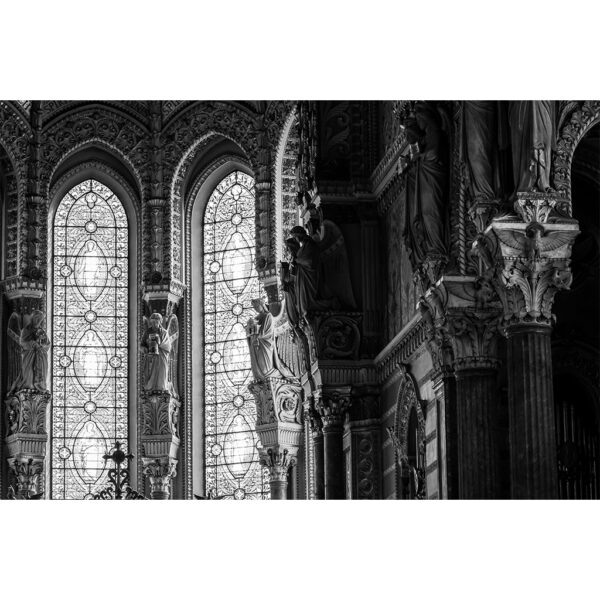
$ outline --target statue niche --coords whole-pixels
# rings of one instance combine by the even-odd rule
[[[147,324],[147,328],[142,339],[141,348],[144,355],[143,386],[146,391],[166,391],[174,396],[178,397],[177,378],[177,360],[178,346],[177,342],[179,334],[178,320],[175,314],[171,314],[167,321],[166,328],[162,326],[163,318],[160,313],[152,313],[148,319],[144,318]]]
[[[413,267],[424,263],[426,259],[433,257],[446,257],[448,253],[448,214],[449,210],[448,191],[449,182],[448,165],[447,126],[445,132],[441,113],[427,102],[418,102],[414,108],[414,113],[406,118],[404,125],[408,142],[411,148],[410,162],[407,174],[407,203],[403,228],[403,236]]]
[[[296,306],[299,320],[305,318],[309,311],[341,310],[356,310],[356,304],[350,278],[348,262],[344,239],[340,229],[332,221],[324,220],[317,234],[313,237],[309,236],[304,227],[298,226],[291,229],[291,235],[297,240],[299,248],[290,265],[290,273],[294,285]]]
[[[40,310],[34,310],[28,319],[26,315],[23,320],[27,320],[26,326],[21,327],[21,316],[14,311],[8,321],[8,377],[7,384],[8,394],[14,394],[22,390],[34,390],[40,392],[47,392],[48,354],[50,343],[45,330],[45,316]]]
[[[275,331],[273,317],[269,311],[264,300],[259,298],[251,301],[253,307],[256,312],[256,316],[249,319],[246,328],[247,339],[251,363],[251,367],[255,380],[262,381],[270,377],[294,378],[294,376],[281,360],[277,353],[275,341]]]

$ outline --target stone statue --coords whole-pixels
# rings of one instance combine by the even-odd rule
[[[436,109],[424,102],[420,102],[415,105],[415,119],[408,119],[405,126],[409,143],[418,150],[413,157],[411,170],[409,168],[407,187],[407,203],[403,231],[403,236],[413,264],[422,264],[429,256],[446,256],[448,252],[448,165],[446,139],[442,126],[441,118]]]
[[[288,320],[293,327],[297,326],[299,322],[295,284],[295,273],[289,262],[281,261],[280,281],[285,301],[285,308]],[[295,262],[300,246],[298,240],[293,237],[289,237],[285,242],[287,248],[291,256],[292,262]]]
[[[331,221],[323,220],[317,240],[310,236],[302,226],[292,227],[291,234],[298,241],[300,248],[291,264],[291,269],[294,276],[297,308],[299,318],[304,318],[309,310],[354,310],[356,306],[350,278],[348,260],[343,236],[339,228]]]
[[[273,317],[269,311],[264,300],[259,298],[250,301],[257,314],[254,318],[250,318],[246,327],[246,331],[253,375],[256,380],[260,381],[270,377],[293,377],[293,375],[282,362],[277,354],[275,342]]]
[[[466,148],[467,163],[469,171],[471,193],[473,201],[484,200],[492,200],[498,197],[498,173],[496,156],[498,134],[497,101],[466,101],[464,105],[464,113]]]
[[[141,343],[142,351],[145,355],[144,374],[144,389],[148,391],[167,391],[177,396],[176,376],[178,327],[177,318],[174,314],[169,317],[166,330],[162,325],[163,317],[158,313],[152,313],[148,321],[148,326]]]
[[[44,392],[48,390],[47,385],[49,340],[44,329],[45,317],[42,311],[34,310],[31,315],[28,324],[21,329],[20,325],[21,319],[17,312],[11,315],[8,325],[8,336],[9,342],[8,347],[9,377],[8,388],[10,394],[26,389]]]
[[[534,189],[544,192],[550,190],[551,153],[555,146],[555,101],[510,101],[509,105],[508,114],[512,152],[514,180],[517,192],[528,191]]]

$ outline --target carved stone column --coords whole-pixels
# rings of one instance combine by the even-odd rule
[[[323,423],[318,413],[314,407],[314,399],[311,398],[305,402],[304,418],[309,424],[311,437],[313,464],[313,471],[312,475],[314,490],[314,499],[320,500],[325,498],[324,469],[323,438]]]
[[[336,387],[322,386],[315,396],[315,407],[323,422],[324,473],[325,491],[325,499],[345,499],[345,479],[343,441],[343,420],[351,402],[351,386]]]
[[[500,497],[498,418],[497,414],[499,403],[498,388],[497,334],[500,315],[496,310],[459,310],[452,310],[448,316],[448,328],[454,351],[454,368],[456,379],[459,481],[459,498],[464,499],[491,499]]]
[[[45,458],[48,439],[47,424],[51,394],[47,387],[48,379],[48,350],[50,345],[44,325],[45,311],[43,304],[44,291],[41,284],[18,279],[5,283],[5,292],[11,308],[6,335],[8,348],[7,364],[8,368],[7,386],[8,390],[4,403],[6,434],[5,440],[6,456],[9,466],[8,491],[17,498],[31,498],[45,493]],[[34,341],[44,349],[25,362],[22,357]]]
[[[271,494],[271,500],[287,499],[288,472],[291,466],[296,464],[297,455],[303,441],[302,404],[302,391],[300,385],[295,381],[278,377],[270,377],[262,381],[256,381],[247,386],[256,399],[257,415],[256,428],[261,444],[259,451],[261,463],[269,469]]]
[[[576,220],[553,216],[553,209],[560,198],[553,194],[527,192],[518,194],[515,207],[521,218],[507,217],[494,220],[491,228],[499,242],[502,266],[498,286],[504,305],[505,332],[508,339],[509,411],[509,432],[511,452],[511,486],[513,498],[556,498],[558,491],[553,388],[550,338],[553,319],[551,310],[555,292],[569,288],[572,278],[569,264],[572,245],[579,231]]]
[[[177,377],[179,324],[176,313],[178,303],[183,293],[183,287],[172,282],[167,286],[147,286],[143,298],[147,305],[149,313],[161,315],[160,330],[150,330],[151,322],[142,336],[141,346],[144,352],[144,360],[142,364],[142,388],[139,405],[141,464],[143,474],[149,482],[151,499],[163,499],[172,497],[172,481],[177,475],[176,466],[178,462],[181,437],[179,425],[182,404],[179,397]],[[153,336],[157,336],[171,347],[166,359],[161,355],[159,349],[153,347]],[[165,364],[147,362],[154,353],[155,361],[164,360]],[[160,369],[160,374],[154,369]]]

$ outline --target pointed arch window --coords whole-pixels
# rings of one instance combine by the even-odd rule
[[[207,203],[203,220],[204,242],[204,371],[205,433],[205,490],[214,497],[229,499],[260,499],[269,497],[268,473],[259,463],[258,450],[260,443],[255,430],[256,405],[247,387],[251,380],[250,360],[246,340],[245,325],[254,313],[250,301],[260,295],[260,286],[254,265],[255,213],[254,179],[240,171],[233,171],[216,186]]]
[[[108,483],[108,473],[103,457],[117,440],[126,447],[128,438],[127,392],[128,380],[128,225],[126,213],[120,200],[108,187],[91,178],[72,188],[58,204],[53,227],[53,288],[52,311],[53,347],[52,383],[51,498],[72,499],[88,498]]]

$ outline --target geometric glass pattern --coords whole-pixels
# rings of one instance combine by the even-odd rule
[[[51,498],[78,499],[88,498],[108,483],[108,471],[103,457],[117,441],[127,445],[128,323],[128,225],[123,205],[110,189],[95,180],[87,180],[71,189],[58,205],[53,228],[53,328]]]
[[[268,471],[259,464],[258,450],[260,443],[255,430],[256,408],[254,399],[247,387],[252,380],[249,353],[246,339],[245,324],[256,314],[250,301],[261,296],[258,277],[254,266],[255,212],[254,179],[244,173],[236,171],[227,176],[217,185],[206,206],[204,217],[204,334],[205,470],[206,492],[214,497],[226,499],[266,499],[270,497]]]

